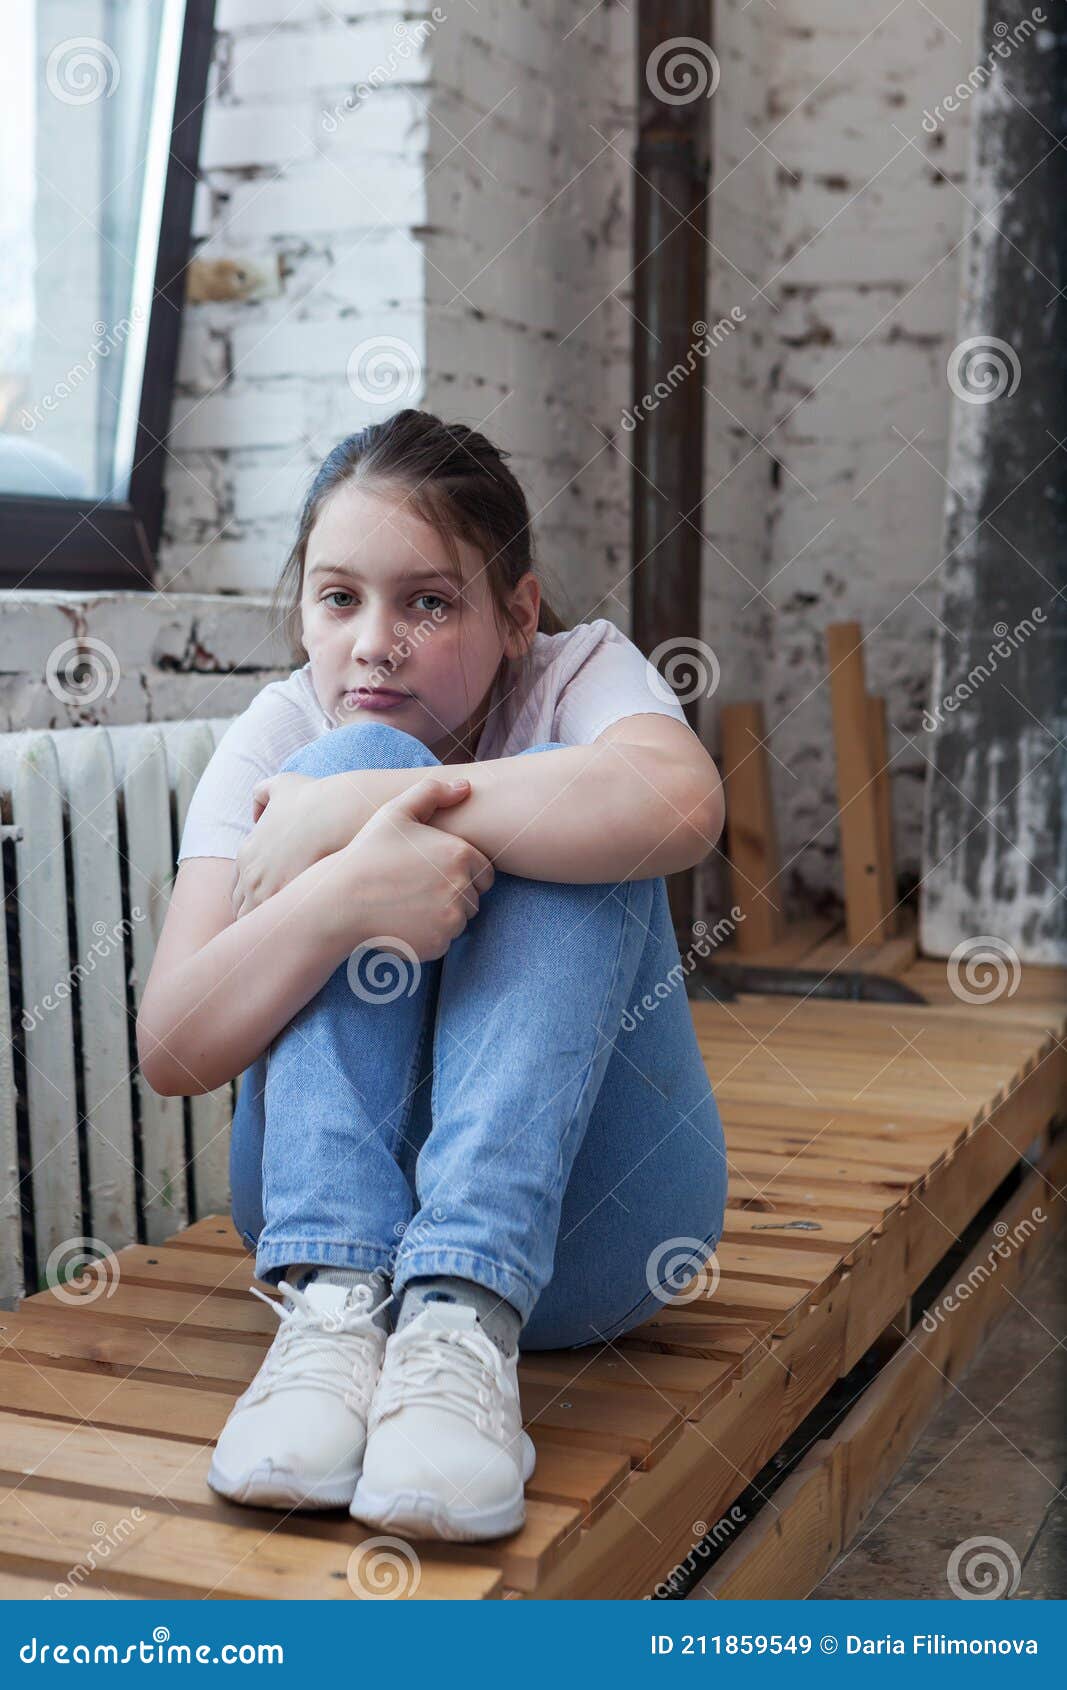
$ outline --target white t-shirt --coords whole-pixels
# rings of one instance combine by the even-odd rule
[[[685,712],[668,685],[632,641],[607,619],[598,619],[554,635],[538,633],[523,666],[508,660],[494,686],[489,713],[474,756],[477,761],[506,757],[550,740],[568,745],[591,744],[604,729],[626,715],[660,713],[685,722]],[[282,681],[270,682],[224,732],[192,796],[183,830],[177,861],[194,855],[233,858],[252,826],[252,790],[259,781],[276,773],[295,751],[334,728],[312,686],[310,662]]]

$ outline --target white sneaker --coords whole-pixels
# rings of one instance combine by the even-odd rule
[[[497,1537],[516,1531],[525,1520],[524,1485],[535,1469],[534,1444],[522,1428],[516,1357],[506,1358],[478,1325],[475,1309],[465,1304],[430,1302],[402,1330],[391,1334],[372,1404],[363,1469],[349,1509],[353,1517],[367,1524],[423,1536],[463,1541]]]
[[[301,1291],[284,1279],[278,1286],[284,1300],[280,1304],[252,1286],[251,1290],[277,1312],[281,1326],[253,1381],[237,1401],[218,1440],[207,1476],[213,1490],[233,1501],[257,1506],[324,1508],[349,1504],[363,1459],[370,1402],[381,1367],[387,1334],[371,1320],[375,1297],[369,1284],[347,1286],[313,1280]]]

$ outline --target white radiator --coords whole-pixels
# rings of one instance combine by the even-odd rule
[[[133,1033],[136,1014],[170,896],[181,829],[192,792],[229,718],[0,735],[0,795],[4,839],[0,883],[7,918],[0,929],[0,1159],[0,1306],[8,1307],[76,1265],[79,1255],[136,1242],[156,1243],[200,1215],[229,1211],[228,1143],[234,1093],[232,1082],[210,1095],[188,1099],[156,1096],[137,1072]]]

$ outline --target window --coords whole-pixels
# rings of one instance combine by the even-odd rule
[[[88,587],[141,586],[150,581],[161,522],[163,441],[168,427],[201,127],[212,44],[213,0],[6,0],[0,76],[0,478],[0,587]]]

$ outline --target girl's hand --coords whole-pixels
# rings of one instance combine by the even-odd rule
[[[253,829],[240,846],[236,858],[232,902],[235,921],[266,900],[319,859],[337,850],[342,842],[337,836],[337,820],[329,789],[318,778],[287,770],[258,783],[253,792]]]
[[[422,961],[440,958],[478,912],[481,895],[492,886],[496,873],[489,858],[467,841],[431,825],[436,811],[459,807],[470,794],[470,779],[429,775],[417,781],[406,792],[383,803],[354,839],[331,859],[330,870],[337,869],[336,920],[340,926],[348,922],[353,946],[363,944]]]

